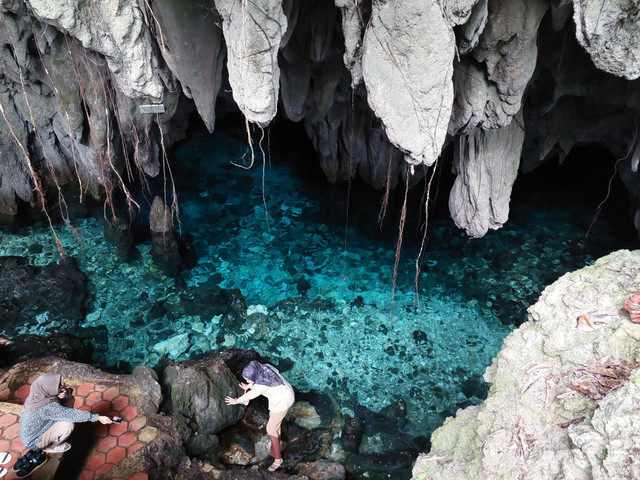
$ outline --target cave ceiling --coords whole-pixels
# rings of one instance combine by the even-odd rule
[[[3,0],[0,33],[3,38],[0,101],[0,215],[16,215],[19,201],[39,206],[48,191],[70,183],[80,183],[82,192],[103,198],[115,189],[128,190],[123,172],[129,165],[150,178],[161,173],[162,152],[184,136],[189,116],[196,111],[210,132],[215,129],[220,103],[232,101],[246,120],[248,130],[267,128],[277,115],[304,125],[328,181],[341,182],[358,176],[377,189],[417,183],[429,168],[451,168],[457,176],[448,198],[453,221],[471,237],[480,237],[508,221],[510,192],[517,176],[551,160],[562,162],[576,145],[599,144],[618,159],[618,172],[630,196],[629,212],[640,230],[640,201],[638,124],[640,61],[640,7],[635,0],[246,0],[92,0]]]

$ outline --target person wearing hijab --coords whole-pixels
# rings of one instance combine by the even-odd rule
[[[227,405],[248,404],[250,400],[262,395],[268,399],[269,407],[269,418],[266,428],[267,433],[271,441],[270,453],[275,460],[268,470],[273,471],[277,470],[283,463],[280,446],[281,425],[290,407],[294,404],[295,400],[293,388],[282,376],[276,368],[269,364],[263,364],[252,360],[243,370],[242,375],[247,383],[238,384],[246,392],[238,398],[228,396],[224,399]]]
[[[113,422],[109,417],[77,409],[65,407],[58,402],[66,397],[66,385],[62,382],[60,373],[44,373],[32,383],[29,394],[24,403],[20,419],[20,439],[25,447],[36,450],[41,449],[48,453],[59,453],[67,451],[71,446],[65,441],[73,431],[75,423],[98,421],[103,424],[109,424]]]

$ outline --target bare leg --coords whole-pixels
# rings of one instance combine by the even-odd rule
[[[270,453],[271,455],[275,460],[282,459],[281,451],[280,446],[280,440],[278,436],[274,436],[270,435],[269,436],[271,443]]]

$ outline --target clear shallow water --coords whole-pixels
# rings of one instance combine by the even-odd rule
[[[176,361],[217,348],[251,348],[287,367],[286,375],[299,390],[315,389],[330,392],[347,411],[358,403],[377,410],[401,398],[406,401],[409,420],[423,434],[435,428],[458,408],[481,400],[483,389],[480,378],[515,323],[526,320],[526,308],[554,278],[624,245],[609,234],[611,229],[603,220],[589,242],[584,237],[595,210],[563,192],[534,199],[526,189],[515,193],[510,222],[501,230],[490,232],[485,238],[471,241],[444,215],[433,215],[418,290],[420,302],[418,307],[414,285],[415,263],[420,235],[414,231],[419,212],[410,209],[392,308],[391,297],[399,199],[391,201],[389,217],[381,230],[377,220],[382,192],[370,192],[355,184],[350,194],[348,222],[346,188],[318,185],[317,168],[311,152],[275,141],[263,173],[261,159],[249,170],[231,164],[248,162],[247,145],[240,129],[209,133],[196,129],[172,151],[183,234],[190,236],[198,264],[174,278],[167,278],[151,261],[149,242],[138,244],[139,258],[124,264],[104,238],[102,218],[84,218],[73,223],[83,235],[81,243],[64,227],[57,228],[67,255],[76,258],[80,269],[87,275],[89,296],[84,327],[105,326],[108,344],[97,346],[95,364],[116,369],[123,359],[130,365],[157,364],[165,354]],[[26,256],[32,264],[44,265],[59,260],[49,230],[36,224],[14,235],[3,231],[0,254]],[[206,291],[213,285],[240,289],[250,310],[246,323],[229,327],[211,309]],[[73,331],[74,325],[51,321],[45,314],[17,333]],[[45,247],[37,254],[30,253],[35,243]],[[298,299],[304,290],[307,301]]]

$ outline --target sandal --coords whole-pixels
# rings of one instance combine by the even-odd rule
[[[44,452],[54,454],[67,452],[71,447],[70,444],[66,442],[62,443],[62,444],[45,448],[44,447]]]
[[[280,459],[275,459],[273,463],[268,469],[268,471],[273,472],[274,472],[279,468],[281,467],[283,463],[283,459],[282,458]]]
[[[4,465],[8,463],[12,460],[12,456],[10,453],[6,452],[0,452],[0,465]]]

